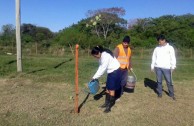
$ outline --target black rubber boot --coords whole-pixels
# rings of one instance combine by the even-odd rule
[[[110,97],[110,96],[107,92],[105,98],[105,103],[104,104],[100,106],[100,108],[104,108],[108,105]]]
[[[107,113],[111,111],[111,107],[115,104],[115,97],[114,96],[110,96],[110,99],[107,106],[106,105],[106,110],[105,108],[104,113]]]

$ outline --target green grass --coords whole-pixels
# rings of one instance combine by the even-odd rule
[[[28,78],[38,82],[65,82],[73,84],[74,82],[75,61],[73,57],[69,56],[65,57],[23,57],[22,63],[23,65],[23,73],[19,73],[19,75],[16,71],[16,64],[15,57],[13,56],[0,56],[1,59],[0,64],[1,65],[0,69],[1,69],[0,73],[0,77],[3,77],[14,78],[18,76],[25,78]],[[92,60],[88,58],[84,59],[85,58],[80,58],[79,63],[79,73],[80,83],[82,83],[86,82],[92,78],[91,72],[95,73],[95,69],[97,69],[98,64],[93,58]]]
[[[79,114],[74,113],[74,70],[74,60],[72,56],[61,57],[37,56],[31,57],[29,56],[23,57],[23,73],[16,73],[16,67],[15,56],[8,56],[0,55],[0,101],[0,126],[35,126],[92,126],[90,125],[115,126],[122,125],[127,126],[131,125],[138,126],[166,126],[170,125],[177,126],[194,126],[194,97],[193,93],[194,87],[193,82],[194,84],[194,70],[193,59],[177,59],[177,68],[173,74],[173,77],[177,101],[172,100],[164,93],[163,98],[159,100],[152,89],[144,86],[144,78],[148,78],[155,81],[155,74],[150,71],[150,58],[141,59],[137,57],[133,57],[133,68],[138,78],[138,82],[136,84],[135,93],[125,93],[119,102],[117,102],[110,113],[104,114],[102,109],[98,108],[104,101],[104,97],[96,101],[91,94],[87,100],[86,98],[87,94],[82,91],[84,85],[89,81],[96,71],[99,63],[93,58],[89,56],[81,56],[79,59],[79,105],[84,102],[84,98],[86,101],[81,108]],[[105,82],[106,76],[103,76],[100,80],[100,82]],[[164,81],[164,90],[168,91],[167,89]]]
[[[23,73],[18,74],[16,71],[16,57],[14,56],[8,56],[0,55],[1,60],[0,63],[0,76],[1,78],[5,77],[12,78],[19,76],[24,78],[28,78],[38,82],[65,82],[69,83],[74,84],[74,80],[75,62],[74,57],[70,56],[62,57],[40,57],[42,56],[33,57],[27,56],[29,57],[23,57]],[[96,71],[98,66],[98,62],[93,57],[87,56],[81,56],[79,59],[79,80],[80,84],[82,84],[88,82],[92,77]],[[173,74],[173,79],[179,81],[190,80],[193,78],[194,74],[194,63],[193,65],[194,59],[177,59],[177,68]],[[144,78],[148,78],[155,79],[155,74],[150,71],[150,67],[151,59],[147,58],[146,59],[142,59],[134,57],[132,61],[134,71],[137,75],[139,81],[144,80]],[[100,80],[105,81],[105,76]]]

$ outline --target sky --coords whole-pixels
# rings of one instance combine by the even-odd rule
[[[46,27],[50,29],[51,31],[56,32],[72,25],[83,19],[87,18],[86,14],[88,10],[94,10],[106,8],[117,7],[121,7],[126,10],[126,14],[122,18],[127,20],[131,20],[139,18],[150,18],[148,17],[156,18],[165,15],[181,15],[191,13],[189,14],[194,14],[194,0],[21,0],[21,24],[25,23],[29,23],[37,26]],[[0,0],[0,29],[4,25],[8,24],[12,24],[15,26],[15,0]]]

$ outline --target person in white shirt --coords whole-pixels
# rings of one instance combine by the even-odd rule
[[[166,39],[164,35],[160,35],[159,37],[158,35],[157,41],[159,42],[159,46],[155,48],[152,57],[151,70],[156,73],[157,82],[157,86],[158,96],[160,99],[162,96],[162,75],[163,75],[166,81],[169,93],[169,96],[174,100],[176,100],[174,94],[174,90],[172,82],[172,73],[176,67],[176,61],[175,52],[173,47],[167,43]]]
[[[107,113],[111,111],[111,107],[115,104],[115,91],[117,90],[121,90],[121,84],[120,86],[121,80],[121,75],[120,64],[117,59],[116,59],[111,51],[107,49],[103,49],[102,46],[97,46],[93,48],[91,52],[92,56],[93,56],[99,60],[99,66],[97,71],[93,77],[92,79],[97,79],[101,77],[105,72],[106,70],[107,74],[106,89],[106,95],[105,102],[101,107],[101,108],[105,108],[104,112]]]

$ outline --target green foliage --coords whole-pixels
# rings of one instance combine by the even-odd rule
[[[121,8],[110,8],[106,9],[101,9],[88,12],[89,16],[88,18],[80,20],[78,23],[59,31],[58,33],[52,33],[48,28],[36,26],[31,24],[22,24],[21,28],[22,46],[25,47],[31,48],[36,46],[36,49],[43,50],[47,49],[48,47],[55,46],[68,47],[77,43],[84,49],[88,49],[96,45],[102,45],[106,47],[113,48],[120,43],[125,35],[129,35],[131,38],[131,46],[135,48],[137,47],[152,48],[157,45],[156,37],[160,34],[164,34],[167,38],[167,40],[177,48],[194,48],[194,15],[190,14],[183,15],[179,16],[171,15],[165,15],[158,18],[150,18],[138,19],[131,24],[129,24],[129,29],[125,29],[126,20],[120,17],[125,14],[125,10]],[[12,48],[12,52],[15,47],[15,30],[14,25],[8,24],[3,26],[2,26],[0,34],[0,46]]]
[[[62,31],[56,35],[55,40],[54,38],[54,43],[56,43],[62,46],[76,45],[75,44],[77,43],[81,45],[82,43],[84,47],[85,43],[86,41],[87,43],[87,38],[86,34],[83,34],[85,33],[78,31],[80,30],[75,27],[71,27],[73,28],[67,28]]]
[[[21,26],[22,40],[25,43],[35,43],[37,42],[41,44],[43,41],[47,40],[52,39],[54,35],[53,34],[49,29],[44,27],[40,27],[30,24],[24,24]]]
[[[13,44],[15,40],[15,29],[13,25],[11,24],[6,24],[8,25],[3,25],[1,29],[0,40],[0,45],[5,46],[12,46],[15,44]]]
[[[193,23],[194,25],[194,15],[188,14],[186,15],[179,16],[169,15],[161,16],[161,17],[153,19],[152,18],[148,19],[138,19],[137,22],[130,31],[132,37],[135,37],[135,40],[137,40],[137,42],[134,42],[135,46],[152,47],[152,44],[154,44],[154,39],[160,34],[165,34],[169,42],[173,44],[178,48],[193,48],[194,46],[193,32],[194,30]],[[145,43],[143,43],[139,44],[142,39]],[[140,38],[140,42],[139,40]]]
[[[56,35],[54,43],[63,46],[67,46],[72,45],[78,42],[82,48],[91,48],[92,46],[100,44],[104,46],[113,48],[122,41],[123,36],[130,35],[132,40],[130,46],[135,47],[154,48],[157,44],[156,37],[160,34],[165,34],[169,42],[178,48],[193,48],[194,38],[193,39],[194,27],[194,16],[189,14],[180,16],[168,15],[162,16],[158,18],[152,18],[138,19],[131,29],[127,29],[123,28],[122,25],[110,24],[110,26],[106,39],[104,39],[100,26],[102,25],[101,22],[108,22],[109,17],[107,13],[102,13],[99,17],[99,12],[96,12],[90,17],[86,19],[82,19],[78,24],[75,24],[61,31]],[[122,18],[117,17],[117,19],[122,20]],[[95,25],[92,24],[95,22]]]

